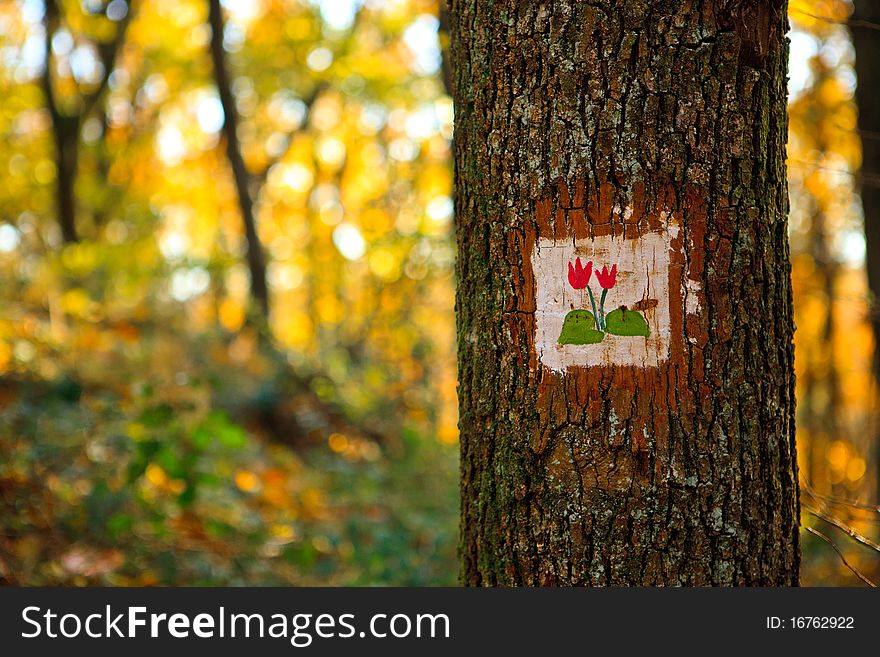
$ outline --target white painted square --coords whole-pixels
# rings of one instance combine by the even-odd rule
[[[608,366],[612,365],[654,367],[669,359],[671,333],[669,284],[670,244],[678,232],[678,226],[670,225],[666,231],[646,233],[635,239],[626,239],[621,236],[608,236],[586,239],[558,241],[544,238],[537,239],[532,257],[536,289],[536,351],[541,364],[555,371],[563,371],[570,367]],[[570,285],[568,278],[568,264],[579,257],[584,264],[592,260],[594,270],[617,264],[616,284],[608,290],[605,306],[606,313],[623,305],[632,308],[642,300],[657,299],[657,305],[641,313],[648,322],[649,336],[621,336],[607,333],[601,343],[580,345],[558,343],[566,315],[574,308],[593,311],[587,289],[577,290]],[[598,308],[602,290],[593,272],[590,282]]]

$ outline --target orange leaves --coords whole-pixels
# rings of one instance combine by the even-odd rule
[[[256,474],[248,470],[238,470],[235,474],[234,480],[236,485],[242,492],[251,493],[257,492],[260,486],[260,481]]]
[[[118,322],[113,325],[112,329],[122,341],[131,344],[137,343],[141,336],[141,331],[134,325],[127,322]]]

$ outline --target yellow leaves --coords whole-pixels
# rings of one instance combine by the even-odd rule
[[[827,169],[844,169],[848,167],[854,171],[860,159],[860,146],[856,125],[856,110],[852,95],[851,79],[847,75],[848,69],[839,63],[832,66],[821,53],[809,61],[812,77],[812,83],[797,95],[789,105],[790,125],[790,159],[797,163],[792,172],[796,176],[813,174],[829,187],[838,177]],[[801,167],[815,162],[815,166]]]
[[[805,252],[794,257],[792,270],[797,330],[795,335],[797,382],[799,405],[799,457],[803,470],[809,473],[812,485],[822,491],[839,484],[856,493],[864,485],[867,468],[861,436],[846,429],[847,424],[857,418],[866,418],[873,407],[870,364],[873,347],[868,321],[867,294],[863,270],[846,267],[835,267],[832,297],[828,297],[824,281],[829,263],[818,263]],[[831,326],[830,342],[826,333]],[[829,311],[833,315],[829,326]]]
[[[394,226],[393,217],[386,211],[380,208],[368,208],[361,213],[359,223],[365,237],[369,240],[375,240],[386,235]]]
[[[302,348],[310,344],[314,331],[314,325],[310,317],[302,312],[293,312],[282,319],[279,318],[274,321],[274,331],[280,343],[291,348]]]
[[[270,184],[277,186],[282,186],[290,190],[300,194],[309,190],[312,186],[314,180],[314,176],[310,168],[299,162],[291,162],[276,165],[270,174]]]
[[[9,368],[12,360],[13,350],[9,343],[4,340],[0,340],[0,373],[6,372]]]
[[[345,315],[345,308],[336,297],[329,296],[323,296],[315,301],[315,307],[319,321],[326,324],[335,324],[342,320]]]
[[[46,185],[54,182],[56,174],[56,166],[51,160],[41,160],[35,165],[33,174],[35,181],[41,184]]]
[[[789,15],[792,21],[800,28],[818,35],[826,35],[847,19],[851,10],[849,3],[839,0],[789,0]]]
[[[327,495],[323,490],[313,487],[309,487],[301,492],[300,500],[304,513],[316,517],[324,515],[327,509]]]
[[[326,131],[335,127],[341,119],[342,113],[342,105],[339,99],[335,95],[325,94],[315,101],[310,114],[310,120],[312,125],[319,131]]]
[[[270,284],[275,288],[290,290],[300,287],[304,281],[304,273],[301,267],[294,264],[284,264],[272,263],[269,269],[268,276]]]
[[[816,99],[823,105],[831,107],[844,103],[852,97],[849,89],[844,88],[839,79],[835,77],[826,77],[820,81],[816,88],[817,95]]]
[[[348,448],[349,442],[347,438],[343,435],[338,433],[332,433],[328,438],[328,444],[331,449],[332,450],[337,453],[342,453]]]
[[[238,470],[235,474],[234,481],[238,489],[246,493],[253,493],[258,491],[260,487],[260,481],[256,474],[248,470]]]
[[[145,475],[148,482],[157,487],[164,487],[168,482],[167,476],[162,468],[155,464],[151,464],[146,467]]]
[[[826,491],[842,485],[854,496],[864,486],[866,468],[863,438],[849,428],[865,421],[873,405],[869,371],[872,343],[867,319],[867,295],[863,271],[845,262],[851,258],[842,246],[844,236],[862,228],[855,228],[853,176],[846,173],[857,169],[860,153],[852,91],[845,60],[833,61],[834,46],[827,53],[822,50],[808,62],[812,79],[790,105],[790,183],[792,191],[792,240],[794,251],[792,274],[795,302],[797,391],[799,403],[798,451],[801,467],[817,490]],[[840,27],[827,21],[813,21],[799,12],[804,9],[820,16],[844,18],[841,2],[796,2],[791,2],[792,17],[822,39]]]
[[[219,320],[222,326],[227,330],[231,332],[237,332],[243,324],[245,319],[245,309],[240,301],[227,297],[221,301],[219,308]]]
[[[251,358],[255,357],[257,346],[256,337],[252,331],[241,331],[230,344],[228,348],[228,355],[231,361],[239,366],[248,364]]]
[[[444,160],[425,167],[424,171],[419,178],[419,190],[422,195],[422,199],[426,204],[431,202],[438,197],[450,198],[452,191],[452,175]]]
[[[179,27],[189,27],[196,23],[201,17],[201,12],[194,4],[177,2],[173,0],[159,0],[158,12],[163,17],[170,20]]]
[[[864,477],[867,468],[865,459],[857,456],[851,459],[847,465],[846,474],[847,479],[852,482],[856,482],[860,480]]]
[[[284,23],[284,30],[285,36],[294,41],[301,41],[313,38],[316,25],[311,19],[305,16],[299,16],[287,19]]]
[[[316,153],[319,161],[325,168],[331,171],[335,171],[341,167],[345,160],[346,154],[346,146],[341,140],[335,137],[325,137],[318,141]]]
[[[376,461],[381,455],[381,451],[378,445],[374,442],[366,439],[355,437],[349,437],[337,432],[329,434],[327,441],[329,446],[332,451],[343,456],[351,461],[365,460],[370,461]]]
[[[61,302],[62,309],[67,313],[82,318],[87,318],[91,316],[94,310],[96,310],[96,305],[82,288],[74,288],[66,292],[62,295]]]
[[[145,477],[148,483],[158,491],[169,493],[173,495],[179,495],[186,490],[186,483],[179,479],[170,478],[162,467],[154,463],[150,463],[145,470]]]
[[[401,273],[401,262],[393,253],[390,249],[380,248],[371,252],[368,260],[371,271],[380,279],[386,282],[392,282],[398,279]]]
[[[119,160],[117,160],[111,165],[107,175],[107,179],[110,184],[118,186],[125,184],[131,177],[132,173],[127,164]]]
[[[250,284],[248,271],[243,264],[238,264],[227,269],[224,282],[228,292],[232,297],[243,300],[247,298]]]
[[[137,442],[146,438],[148,434],[146,427],[142,424],[137,422],[132,422],[127,425],[126,430],[127,435],[133,440]]]
[[[865,459],[855,453],[849,443],[841,440],[834,440],[827,450],[828,462],[832,470],[831,477],[831,483],[841,483],[845,478],[849,482],[857,482],[864,477],[867,467]]]
[[[459,439],[459,434],[457,425],[449,423],[442,423],[439,429],[438,438],[441,443],[451,445],[457,443]]]
[[[270,532],[276,543],[284,544],[293,542],[296,540],[297,536],[295,529],[292,525],[275,523],[270,528]]]
[[[839,470],[843,470],[845,467],[849,457],[849,446],[843,441],[837,440],[832,443],[827,452],[828,461],[832,468]]]
[[[100,245],[90,242],[83,242],[67,245],[64,249],[61,257],[63,265],[74,275],[82,275],[87,274],[94,270],[98,264],[101,256]]]

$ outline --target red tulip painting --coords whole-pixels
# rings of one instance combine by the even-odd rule
[[[570,261],[568,265],[568,280],[570,284],[574,289],[579,290],[585,288],[588,284],[592,274],[593,262],[587,262],[586,266],[582,266],[580,258],[577,258],[574,266]]]
[[[596,275],[597,280],[600,286],[605,290],[613,288],[616,282],[617,270],[617,265],[613,264],[610,271],[607,266],[603,266],[601,273],[597,268]]]
[[[573,266],[571,262],[568,263],[568,280],[572,288],[578,290],[587,289],[592,307],[592,317],[596,324],[596,331],[601,331],[601,327],[598,321],[598,316],[596,312],[596,306],[592,288],[589,287],[589,283],[593,270],[593,265],[592,261],[587,262],[586,266],[582,266],[580,258],[577,258]]]
[[[615,286],[617,274],[617,264],[613,264],[609,272],[607,265],[603,267],[601,272],[597,269],[596,274],[596,278],[603,290],[600,301],[600,314],[602,325],[601,330],[606,330],[606,326],[604,306],[608,290]]]
[[[644,232],[633,238],[617,234],[599,234],[592,237],[567,238],[539,237],[533,246],[531,258],[535,298],[535,352],[541,366],[556,372],[563,372],[572,367],[607,367],[612,366],[657,367],[671,355],[673,313],[699,313],[699,295],[681,275],[681,269],[671,269],[671,261],[681,262],[682,239],[677,225],[671,224],[666,228]]]
[[[559,337],[559,344],[593,344],[603,341],[606,333],[622,336],[638,336],[649,337],[650,331],[647,320],[640,312],[628,309],[625,304],[605,315],[605,303],[608,291],[614,287],[617,281],[618,266],[614,262],[610,268],[604,264],[602,269],[595,268],[595,276],[599,285],[602,289],[598,312],[593,291],[589,284],[592,275],[594,264],[591,260],[584,266],[578,256],[573,264],[568,262],[568,283],[576,290],[587,289],[592,309],[592,313],[584,309],[574,309],[567,315]]]

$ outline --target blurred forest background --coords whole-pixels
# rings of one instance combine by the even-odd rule
[[[0,583],[28,585],[455,584],[457,576],[457,466],[451,151],[453,108],[445,83],[443,15],[436,0],[0,0]],[[879,316],[866,276],[866,243],[859,190],[878,181],[860,173],[862,139],[880,139],[858,131],[852,6],[844,0],[792,0],[789,163],[793,268],[797,327],[798,434],[804,515],[802,581],[814,585],[865,585],[860,576],[880,582],[878,485],[880,417],[871,319]]]

